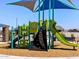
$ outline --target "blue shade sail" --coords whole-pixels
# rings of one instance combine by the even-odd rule
[[[52,8],[55,9],[75,9],[75,7],[72,7],[66,4],[65,4],[62,2],[58,0],[51,0],[51,10]],[[41,7],[40,8],[40,10],[44,10],[42,9],[47,10],[49,9],[49,0],[45,0]],[[35,10],[38,11],[39,9]],[[43,7],[44,4],[44,9]]]

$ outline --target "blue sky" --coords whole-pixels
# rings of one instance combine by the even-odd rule
[[[38,19],[38,15],[37,14],[39,13],[34,13],[27,9],[27,8],[19,6],[11,5],[7,5],[7,3],[16,2],[17,1],[21,1],[19,0],[0,0],[0,23],[3,24],[7,24],[11,26],[14,26],[15,28],[16,24],[16,19],[18,19],[18,25],[20,25],[25,24],[29,22],[29,20],[32,21],[37,21]],[[79,10],[72,10],[68,9],[64,10],[63,9],[61,10],[57,9],[56,11],[55,9],[55,20],[57,23],[57,25],[59,25],[66,29],[74,28],[78,28],[79,30]],[[78,9],[79,7],[78,8],[79,4],[78,0],[72,0],[72,1],[75,5]],[[49,18],[48,17],[48,11],[44,11],[46,12],[45,15],[45,19]]]

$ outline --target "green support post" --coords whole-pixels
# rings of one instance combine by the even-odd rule
[[[49,26],[48,31],[49,29],[48,33],[49,31],[49,50],[50,48],[50,26],[51,14],[51,0],[49,0]]]
[[[53,50],[54,46],[54,35],[52,33],[52,47],[51,47]]]
[[[53,3],[52,8],[53,6],[52,11],[52,20],[54,23],[54,0],[52,0]],[[54,34],[52,32],[52,48],[54,48]]]
[[[20,47],[20,41],[19,40],[20,40],[19,36],[20,38],[20,26],[18,26],[18,48]]]
[[[42,23],[43,29],[44,30],[45,30],[44,23],[44,6],[46,5],[43,5],[43,10],[42,16],[43,18],[42,17],[43,21]],[[44,4],[44,1],[46,0],[43,0],[43,4]]]
[[[29,44],[28,42],[28,47],[30,50],[30,22],[29,20],[28,32],[28,38]]]
[[[40,0],[38,0],[39,7],[38,16],[38,32],[40,28]]]
[[[23,43],[25,49],[25,39],[26,27],[24,23],[23,26]]]
[[[11,48],[13,49],[14,48],[13,45],[14,35],[14,31],[12,26],[11,31]]]

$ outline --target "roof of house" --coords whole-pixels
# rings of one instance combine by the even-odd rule
[[[9,25],[4,24],[0,24],[0,27],[9,27]]]
[[[75,29],[69,29],[68,32],[79,32],[79,30]]]
[[[63,31],[64,29],[64,28],[60,26],[56,26],[56,29],[59,30]]]

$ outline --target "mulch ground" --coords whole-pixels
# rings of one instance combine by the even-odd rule
[[[0,48],[0,54],[11,55],[17,56],[21,56],[34,57],[74,57],[79,56],[79,48],[76,48],[76,50],[73,50],[73,47],[63,45],[59,45],[61,46],[57,46],[55,49],[51,49],[48,51],[37,51],[25,49],[10,49],[4,48]]]

